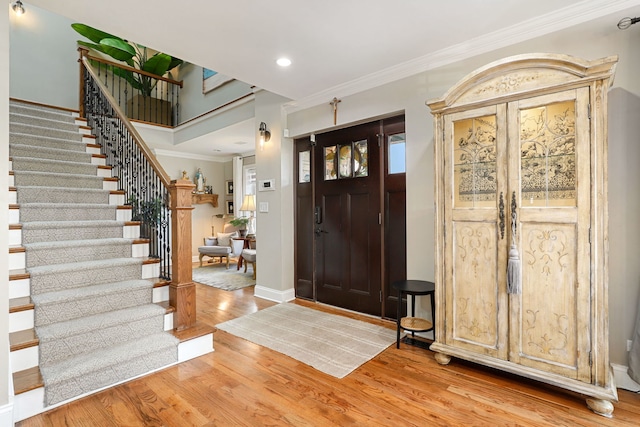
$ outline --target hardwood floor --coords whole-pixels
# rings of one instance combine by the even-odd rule
[[[620,390],[620,402],[615,404],[614,419],[609,419],[593,414],[586,406],[583,397],[541,383],[502,373],[455,359],[447,366],[437,365],[430,351],[402,344],[399,350],[393,345],[343,379],[336,379],[281,354],[256,345],[218,330],[214,335],[215,352],[90,396],[19,423],[20,427],[43,426],[337,426],[353,425],[426,426],[640,426],[640,395]],[[213,325],[268,307],[275,303],[253,297],[253,287],[229,292],[197,284],[198,321]],[[395,328],[395,324],[303,301],[295,301],[300,304]]]

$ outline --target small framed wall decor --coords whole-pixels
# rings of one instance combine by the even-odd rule
[[[227,200],[226,203],[226,214],[229,215],[234,215],[234,202],[231,200]]]
[[[226,195],[233,195],[233,181],[231,180],[227,180],[225,183]]]

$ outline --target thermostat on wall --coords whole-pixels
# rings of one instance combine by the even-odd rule
[[[260,180],[259,183],[259,191],[271,191],[275,190],[275,180],[273,179],[270,179],[266,180]]]

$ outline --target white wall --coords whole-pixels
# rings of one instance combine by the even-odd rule
[[[8,333],[9,309],[8,302],[9,294],[8,252],[5,248],[0,255],[0,338],[0,387],[0,426],[6,426],[11,425],[12,415],[10,404],[11,371],[9,365],[9,346]],[[10,74],[9,67],[10,54],[9,37],[9,17],[8,8],[0,16],[0,117],[7,118],[9,113],[9,78]],[[9,201],[8,197],[9,177],[8,161],[0,161],[0,210],[0,242],[8,242],[8,207]],[[0,159],[9,159],[8,145],[9,137],[9,130],[8,119],[0,120]]]
[[[224,105],[244,95],[252,93],[251,86],[243,82],[236,80],[227,83],[214,90],[204,94],[202,90],[203,86],[203,71],[202,67],[192,64],[183,64],[178,69],[174,76],[178,80],[184,80],[184,86],[180,94],[180,102],[182,106],[180,122],[184,122],[220,106]]]
[[[467,74],[488,63],[511,55],[534,52],[564,53],[588,59],[594,59],[616,54],[620,57],[610,102],[611,113],[609,162],[610,216],[610,289],[609,294],[610,316],[610,346],[611,362],[627,365],[626,340],[631,337],[640,294],[640,263],[635,259],[640,252],[640,227],[637,219],[640,215],[640,174],[637,170],[640,163],[640,150],[638,142],[640,82],[636,75],[640,68],[639,27],[620,32],[613,23],[609,32],[594,34],[580,26],[458,62],[342,99],[338,112],[338,126],[365,121],[404,110],[406,117],[407,152],[407,266],[409,278],[434,280],[434,213],[433,140],[433,120],[425,101],[442,96],[450,87]],[[299,136],[332,128],[332,112],[324,105],[288,114],[286,125],[292,136]],[[282,230],[282,236],[288,236],[288,230]],[[262,161],[271,159],[259,158],[260,166]]]
[[[36,7],[30,4],[26,4],[27,13],[19,17],[11,13],[10,33],[11,45],[10,66],[11,80],[10,97],[73,109],[79,109],[79,97],[78,93],[79,77],[78,53],[76,49],[76,41],[82,38],[69,26],[74,22],[66,18]]]
[[[271,134],[270,140],[266,142],[262,150],[258,146],[258,134],[256,128],[256,172],[257,180],[274,179],[276,191],[257,191],[255,204],[268,203],[268,212],[256,212],[257,239],[256,243],[260,259],[257,271],[256,295],[270,299],[281,301],[289,299],[293,296],[293,225],[293,185],[292,181],[293,155],[293,143],[291,139],[283,138],[282,115],[281,106],[285,98],[264,91],[256,93],[255,123],[265,122]],[[267,288],[271,294],[263,292]]]

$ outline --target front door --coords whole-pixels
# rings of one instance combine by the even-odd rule
[[[318,301],[360,312],[381,316],[381,238],[380,177],[378,137],[380,130],[380,122],[375,122],[316,136],[314,173],[315,189],[314,207],[316,216],[315,233],[316,295]]]
[[[295,140],[296,160],[296,249],[295,272],[296,296],[376,316],[395,318],[397,310],[397,297],[390,288],[391,281],[406,279],[406,227],[404,156],[404,116],[400,116],[323,134]]]

